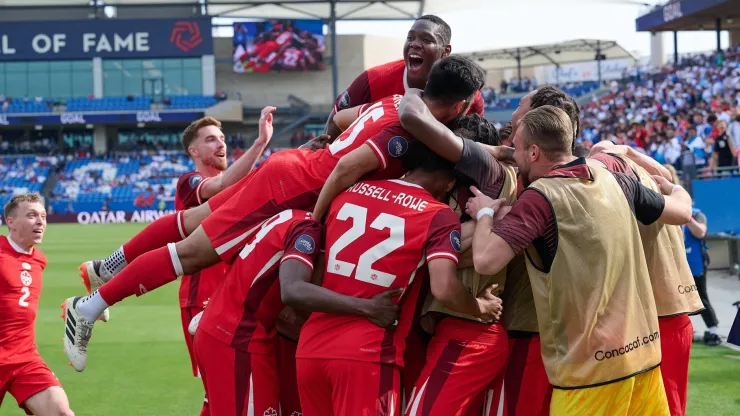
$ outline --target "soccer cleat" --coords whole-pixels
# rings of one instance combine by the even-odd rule
[[[67,299],[61,305],[65,322],[64,341],[64,350],[72,366],[76,371],[81,372],[86,368],[86,355],[87,345],[91,337],[94,323],[85,319],[78,311],[77,308],[79,301],[83,299],[82,297],[72,297]]]
[[[101,278],[96,270],[96,265],[99,270],[101,261],[97,260],[95,261],[89,261],[85,262],[79,266],[78,270],[80,270],[80,276],[83,280],[83,282],[89,294],[91,294],[106,282]],[[106,308],[98,319],[104,322],[108,322],[110,318],[109,308]]]
[[[191,320],[188,327],[188,332],[192,335],[194,336],[197,330],[199,323],[200,320],[204,312],[205,311],[201,311],[191,319]]]

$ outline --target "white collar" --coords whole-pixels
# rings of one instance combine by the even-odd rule
[[[30,251],[27,251],[22,248],[17,244],[8,236],[7,239],[12,248],[17,252],[22,254],[31,255],[33,251],[32,247]]]
[[[398,179],[389,179],[389,181],[397,184],[407,186],[414,187],[422,189],[424,189],[423,187],[417,184],[411,183],[407,181]]]

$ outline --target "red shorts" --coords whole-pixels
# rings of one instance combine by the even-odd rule
[[[404,352],[404,367],[401,374],[403,395],[403,409],[406,409],[407,405],[410,401],[412,392],[423,370],[426,363],[426,358],[429,335],[425,333],[417,323],[412,327],[406,340],[406,346]]]
[[[392,364],[385,364],[339,359],[297,359],[298,386],[304,416],[342,416],[349,415],[366,416],[382,416],[399,415],[401,408],[400,368]]]
[[[313,210],[324,181],[319,181],[307,175],[302,166],[289,157],[275,157],[281,154],[277,153],[269,158],[257,169],[240,182],[240,189],[235,193],[229,194],[228,190],[221,192],[217,195],[226,194],[222,197],[209,200],[212,212],[201,224],[209,239],[213,248],[225,263],[231,264],[239,251],[245,245],[245,241],[256,231],[262,222],[287,209]]]
[[[194,337],[188,332],[188,327],[193,317],[203,310],[202,308],[192,307],[191,308],[185,307],[181,307],[181,318],[184,337],[190,358],[194,377],[199,377],[199,373],[194,348]]]
[[[688,389],[688,376],[690,353],[693,337],[693,326],[687,314],[670,317],[659,318],[659,324],[662,359],[661,369],[662,377],[668,401],[671,416],[685,415]]]
[[[279,411],[279,388],[275,357],[271,355],[252,354],[246,351],[235,349],[221,342],[203,331],[198,331],[194,344],[198,364],[208,400],[208,408],[211,414],[220,416],[273,415],[277,416]]]
[[[513,337],[509,339],[509,344],[511,353],[507,364],[504,384],[506,408],[510,416],[520,415],[529,416],[547,416],[550,412],[550,403],[553,389],[546,374],[540,348],[540,335],[528,335],[520,337]]]
[[[405,414],[409,416],[425,415],[455,415],[480,414],[480,403],[494,384],[494,380],[503,373],[508,355],[508,339],[504,327],[499,323],[488,325],[457,318],[446,317],[437,324],[435,334],[428,345],[426,365],[413,391]],[[497,406],[501,401],[491,402],[491,406]]]
[[[55,386],[61,387],[60,382],[38,354],[29,355],[29,360],[20,363],[6,364],[0,364],[0,407],[2,404],[3,398],[7,392],[15,398],[19,407],[23,409],[28,415],[32,414],[24,405],[25,401],[36,394]]]
[[[279,376],[280,403],[282,414],[286,416],[293,416],[302,414],[297,382],[296,367],[296,352],[298,343],[282,335],[278,335],[277,358],[277,368]]]

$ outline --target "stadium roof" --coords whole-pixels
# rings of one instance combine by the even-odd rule
[[[475,61],[485,69],[504,69],[545,65],[559,65],[596,60],[597,49],[604,55],[603,59],[634,59],[636,58],[615,41],[586,39],[578,39],[553,44],[517,47],[485,51],[481,51],[461,54]]]
[[[660,6],[656,6],[636,20],[636,31],[649,31],[653,32],[674,31],[711,30],[716,29],[716,20],[720,18],[722,30],[733,30],[740,29],[740,19],[737,19],[740,11],[740,0],[686,0],[678,1],[674,0]]]
[[[154,7],[171,6],[188,6],[205,4],[208,15],[222,17],[265,18],[284,18],[329,19],[331,15],[331,0],[206,0],[202,2],[195,0],[98,0],[98,5],[126,7],[131,6],[150,6]],[[439,13],[461,8],[463,1],[435,0],[336,0],[336,14],[338,20],[379,20],[412,19],[427,13]],[[89,0],[0,0],[0,9],[4,6],[28,8],[33,7],[72,7],[79,8],[92,7]],[[471,8],[488,5],[486,0],[464,0],[464,7]]]

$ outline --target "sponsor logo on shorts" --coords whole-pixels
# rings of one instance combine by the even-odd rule
[[[456,230],[455,230],[451,232],[450,237],[450,241],[452,245],[452,247],[458,252],[462,251],[461,250],[461,238],[460,233]]]
[[[696,285],[692,285],[686,286],[682,285],[678,285],[678,293],[681,294],[689,294],[698,290]]]
[[[31,270],[31,265],[29,263],[25,262],[23,262],[21,266],[22,266],[23,269],[27,270]]]
[[[20,273],[20,277],[21,281],[24,286],[30,286],[32,282],[32,278],[31,274],[27,271],[26,272],[25,270]]]
[[[304,234],[299,236],[295,243],[295,248],[300,252],[306,254],[311,254],[314,252],[316,245],[314,239],[310,235]]]
[[[345,91],[340,98],[340,99],[337,106],[339,110],[341,110],[346,109],[350,107],[350,101],[351,103],[350,96],[348,92],[349,91]]]
[[[631,352],[646,344],[659,340],[659,332],[653,332],[655,333],[643,337],[637,336],[635,340],[622,347],[617,348],[605,351],[599,350],[594,354],[594,358],[598,361],[602,361],[621,356]]]
[[[388,152],[392,157],[397,158],[403,156],[407,151],[409,147],[409,144],[407,139],[401,136],[395,136],[389,141],[388,146]]]
[[[189,184],[191,188],[195,188],[202,180],[202,177],[199,175],[194,175],[189,178]]]

